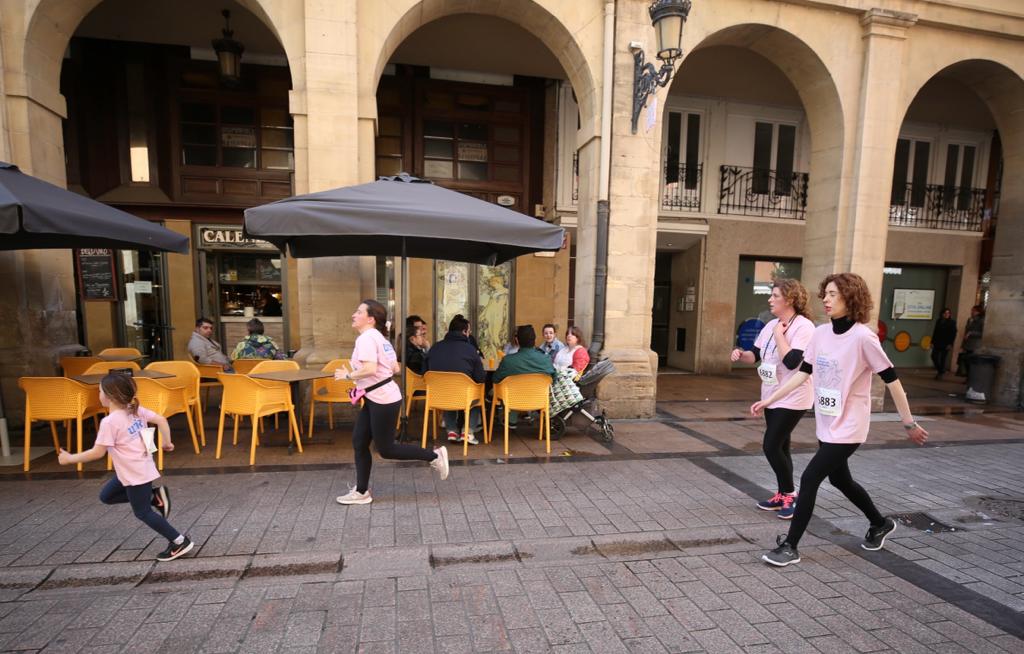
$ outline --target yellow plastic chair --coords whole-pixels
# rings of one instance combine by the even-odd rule
[[[349,403],[348,390],[354,387],[354,383],[347,380],[336,380],[332,377],[313,380],[310,400],[308,438],[312,439],[313,433],[315,403],[319,402],[326,403],[328,408],[329,428],[333,430],[333,403]],[[350,359],[333,359],[323,366],[322,371],[327,372],[332,372],[344,366],[349,367]]]
[[[236,359],[232,361],[232,366],[237,374],[249,374],[255,366],[263,361],[262,359]]]
[[[211,388],[217,388],[222,386],[218,379],[218,375],[224,372],[223,367],[218,364],[210,364],[194,363],[200,374],[200,388],[204,390],[204,397],[202,406],[208,406],[209,402],[209,393]]]
[[[146,366],[146,370],[154,371],[174,375],[174,379],[167,379],[161,380],[166,384],[183,387],[186,402],[193,414],[193,421],[199,433],[201,446],[206,447],[205,430],[203,416],[203,406],[200,400],[200,373],[195,364],[190,361],[159,361],[153,362]]]
[[[257,360],[257,364],[252,367],[248,374],[266,373],[271,372],[301,370],[298,362],[291,360]],[[264,383],[282,385],[286,388],[290,388],[290,384],[283,382],[279,382],[267,380],[260,380]],[[279,427],[278,418],[275,413],[275,429]],[[236,373],[239,372],[236,368]]]
[[[136,371],[141,370],[138,364],[132,361],[99,361],[87,368],[83,374],[87,375],[98,374],[104,374],[108,373],[113,369],[120,369],[129,368]]]
[[[503,406],[504,414],[504,455],[509,455],[509,420],[511,411],[540,411],[539,440],[547,438],[546,450],[549,455],[551,451],[550,436],[550,388],[552,381],[551,376],[546,374],[519,374],[507,377],[493,386],[493,396],[490,420],[490,429],[493,434],[494,418],[499,401]]]
[[[259,417],[287,411],[289,419],[289,441],[294,438],[298,452],[302,452],[301,438],[295,416],[288,384],[253,379],[245,375],[219,373],[218,378],[224,387],[217,439],[216,458],[220,459],[221,455],[225,415],[230,414],[250,417],[252,424],[252,438],[250,450],[250,465],[254,465],[259,436]],[[236,421],[234,428],[234,444],[237,444],[238,426]]]
[[[31,436],[31,423],[36,420],[49,420],[55,451],[59,451],[60,443],[57,433],[55,421],[65,421],[67,425],[68,447],[70,451],[70,421],[75,420],[77,439],[77,451],[82,452],[83,419],[97,415],[100,409],[91,403],[92,394],[96,391],[88,386],[64,377],[21,377],[18,381],[19,387],[26,393],[25,414],[24,460],[23,468],[26,473],[30,470]],[[82,464],[78,463],[77,470],[82,471]]]
[[[137,396],[140,405],[167,418],[183,413],[185,414],[196,455],[200,453],[200,448],[196,433],[191,411],[187,400],[185,387],[169,384],[159,380],[144,378],[136,378]],[[157,457],[158,461],[158,469],[163,470],[164,450],[158,447]]]
[[[466,418],[463,429],[464,456],[468,456],[469,411],[475,406],[480,406],[482,420],[486,415],[484,383],[477,384],[464,373],[427,371],[424,376],[426,386],[425,409],[422,436],[422,447],[426,448],[428,422],[431,423],[433,437],[436,441],[436,423],[438,411],[465,411]],[[490,438],[486,422],[483,421],[485,442],[489,442]],[[434,410],[434,422],[430,420]]]
[[[63,371],[63,375],[69,378],[82,375],[90,366],[103,361],[97,357],[89,356],[83,357],[60,357],[60,365]]]
[[[106,348],[100,352],[99,352],[97,356],[102,357],[106,356],[113,357],[136,357],[141,359],[143,356],[140,350],[136,348],[124,347],[117,347],[113,348]]]
[[[425,402],[426,390],[426,382],[423,376],[406,367],[406,372],[405,395],[406,401],[405,412],[406,420],[409,417],[413,402],[420,401]]]

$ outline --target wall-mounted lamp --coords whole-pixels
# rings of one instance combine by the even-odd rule
[[[218,58],[220,77],[223,83],[230,86],[240,83],[240,60],[244,50],[243,44],[233,39],[233,31],[230,27],[230,10],[225,9],[220,12],[225,20],[225,25],[222,31],[222,38],[213,40],[212,45]]]
[[[642,48],[631,44],[634,54],[634,87],[632,121],[632,133],[636,133],[639,116],[648,98],[657,88],[666,86],[672,77],[675,60],[682,56],[681,39],[683,28],[691,7],[691,0],[655,0],[648,9],[657,37],[657,57],[662,63],[660,70],[655,68],[654,63],[646,62]]]

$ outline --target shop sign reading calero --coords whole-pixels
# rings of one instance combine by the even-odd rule
[[[225,249],[230,250],[247,249],[270,250],[277,251],[276,247],[269,242],[257,239],[246,238],[241,226],[223,225],[200,225],[198,229],[198,245],[201,249],[220,250]]]

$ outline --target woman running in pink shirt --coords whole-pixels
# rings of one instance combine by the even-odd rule
[[[870,424],[871,402],[870,391],[872,374],[878,374],[884,381],[910,439],[920,445],[927,441],[927,432],[914,421],[905,393],[890,360],[883,350],[876,334],[867,327],[873,303],[866,282],[853,272],[829,275],[820,285],[819,294],[831,323],[817,327],[807,348],[799,371],[767,398],[751,405],[751,414],[758,415],[765,408],[793,391],[813,373],[814,401],[819,448],[801,476],[800,497],[788,534],[778,536],[776,548],[762,556],[763,561],[776,566],[785,566],[799,562],[798,544],[811,518],[819,486],[826,477],[868,518],[870,525],[861,547],[872,551],[881,549],[887,536],[896,529],[895,521],[880,514],[866,491],[852,477],[848,463],[850,457],[866,439]]]
[[[759,363],[757,371],[761,381],[761,399],[766,399],[782,384],[798,371],[804,352],[816,328],[809,316],[807,291],[799,281],[794,279],[779,278],[774,281],[769,300],[770,309],[775,318],[767,323],[756,339],[751,350],[733,349],[731,356],[732,362]],[[793,467],[790,451],[791,433],[813,404],[811,381],[806,380],[790,393],[764,409],[766,427],[763,442],[763,452],[777,478],[777,491],[771,498],[757,503],[757,509],[775,511],[778,518],[787,520],[793,518],[797,497],[793,480]]]
[[[158,561],[171,561],[193,550],[193,542],[170,525],[166,519],[170,511],[170,497],[165,485],[154,490],[152,482],[161,477],[142,434],[148,423],[156,424],[160,430],[162,447],[166,452],[174,449],[166,418],[140,406],[136,397],[136,384],[130,376],[115,373],[106,375],[100,382],[100,403],[109,409],[109,414],[101,421],[94,447],[76,455],[60,449],[58,459],[60,464],[65,465],[98,460],[110,453],[116,475],[103,486],[99,499],[105,504],[130,503],[135,517],[169,541],[167,548],[157,555]]]

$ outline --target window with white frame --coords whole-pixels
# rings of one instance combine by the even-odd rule
[[[891,201],[891,205],[901,205],[908,204],[912,207],[922,207],[925,199],[930,169],[931,145],[929,140],[905,137],[898,139],[895,156]]]
[[[558,208],[574,210],[578,202],[579,179],[578,168],[577,134],[580,127],[579,107],[570,83],[564,80],[560,85],[558,103],[558,151],[556,203]]]
[[[971,192],[974,184],[977,150],[976,144],[948,143],[946,150],[946,156],[943,186],[943,202],[947,207],[952,206],[955,200],[958,209],[965,209],[971,204]]]
[[[702,116],[699,112],[669,110],[666,128],[665,165],[665,184],[682,184],[685,189],[690,190],[696,189],[699,182],[699,169],[701,161],[701,138]]]
[[[777,195],[788,195],[792,190],[794,167],[796,152],[796,125],[784,123],[775,123],[756,121],[754,133],[752,192],[759,194],[767,194],[771,192]],[[774,171],[774,189],[772,189],[772,171]]]

